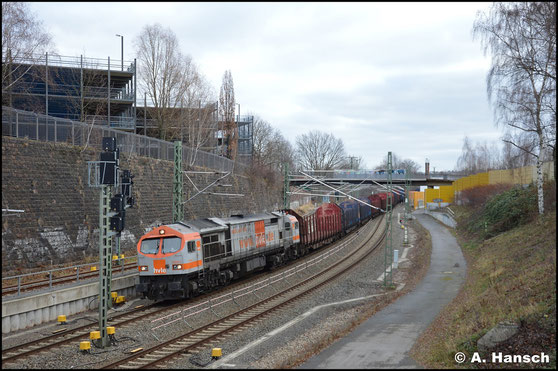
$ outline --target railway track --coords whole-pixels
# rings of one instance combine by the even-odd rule
[[[378,237],[377,232],[381,224],[385,225],[383,216],[381,221],[377,224],[374,230],[357,249],[332,264],[326,269],[313,275],[305,280],[256,303],[218,320],[172,339],[159,344],[151,348],[139,351],[121,360],[104,366],[104,369],[120,368],[127,369],[163,367],[165,363],[187,353],[195,353],[206,347],[222,340],[229,336],[246,328],[272,314],[276,311],[297,301],[321,287],[331,282],[358,264],[378,247],[385,238],[385,230]],[[366,247],[375,239],[371,247]]]
[[[73,342],[89,339],[90,331],[98,330],[98,323],[87,324],[71,329],[63,331],[55,331],[52,335],[48,336],[2,350],[2,363],[12,363],[24,359],[29,356]],[[154,304],[135,309],[124,313],[119,313],[115,314],[108,319],[110,325],[119,328],[144,319],[174,311],[187,305],[192,306],[199,302],[210,299],[220,293],[220,290],[193,299],[187,303],[179,302],[163,308],[158,307]],[[222,289],[234,290],[237,286],[251,282],[250,280],[245,280],[228,286]],[[259,278],[252,278],[255,280]]]
[[[52,278],[52,280],[48,278],[41,280],[37,280],[21,283],[18,288],[17,284],[2,287],[2,296],[10,295],[15,293],[27,291],[37,290],[37,289],[75,282],[96,277],[99,275],[99,271],[90,271],[88,272],[74,272],[70,274],[59,277]],[[113,274],[123,271],[129,271],[135,269],[137,270],[137,262],[125,264],[123,267],[113,267]]]
[[[98,330],[98,323],[95,322],[90,324],[86,324],[75,328],[56,332],[49,336],[2,350],[2,363],[12,363],[26,358],[32,355],[71,343],[89,339],[89,335],[90,331]],[[155,316],[160,316],[186,306],[194,306],[198,303],[209,299],[213,296],[222,295],[222,291],[232,291],[239,286],[244,285],[250,285],[252,281],[265,280],[261,274],[253,278],[237,282],[217,290],[195,298],[187,302],[181,302],[162,308],[152,305],[135,309],[124,313],[117,313],[109,318],[109,325],[118,328],[146,319],[151,319]],[[356,233],[351,233],[351,237],[344,242],[350,243],[356,237]],[[211,324],[194,331],[198,333],[210,328]],[[314,251],[305,257],[311,257],[319,251]],[[258,309],[254,308],[255,311],[260,311],[262,303],[259,303]],[[246,308],[247,314],[251,317],[252,312]],[[374,234],[381,222],[380,220],[372,234]],[[304,261],[298,261],[299,264],[304,264]],[[222,324],[225,319],[218,321]],[[274,310],[270,307],[269,311]],[[240,323],[237,327],[241,327]]]

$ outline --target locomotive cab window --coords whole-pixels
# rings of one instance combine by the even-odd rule
[[[162,251],[163,254],[174,253],[180,250],[182,241],[181,238],[177,237],[165,237],[167,238],[163,238],[163,242]]]
[[[156,239],[146,239],[142,241],[140,248],[140,252],[144,254],[155,254],[158,252],[160,240],[159,238],[154,238]]]
[[[188,252],[191,253],[195,251],[195,241],[189,241],[187,242]]]
[[[290,229],[290,223],[289,222],[285,222],[285,229],[288,230]]]
[[[294,224],[295,229],[298,229],[299,228],[299,224],[300,223],[296,222]]]

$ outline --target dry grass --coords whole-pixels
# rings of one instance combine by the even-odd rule
[[[470,358],[477,349],[476,341],[498,323],[507,320],[519,323],[526,328],[535,321],[538,329],[545,328],[549,330],[548,340],[543,347],[537,348],[538,340],[527,341],[521,346],[516,344],[514,348],[518,354],[532,354],[536,351],[554,354],[554,359],[548,367],[555,367],[555,336],[551,335],[556,329],[556,212],[553,211],[541,218],[480,243],[470,240],[471,236],[458,235],[468,266],[467,279],[456,298],[447,306],[420,337],[412,351],[412,356],[428,368],[439,368],[472,367],[470,363],[456,364],[453,357],[457,351],[463,352]],[[458,207],[458,217],[467,216],[468,210]],[[530,335],[526,329],[523,334],[526,340]]]

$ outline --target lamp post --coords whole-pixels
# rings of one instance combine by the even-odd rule
[[[240,104],[238,103],[235,104],[238,106],[238,113],[237,126],[240,121]]]
[[[118,34],[116,34],[116,36],[121,38],[121,69],[123,72],[123,36]]]

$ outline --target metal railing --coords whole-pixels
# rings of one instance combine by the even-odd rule
[[[2,277],[2,291],[9,288],[4,284],[9,281],[16,281],[17,291],[14,295],[18,298],[21,294],[22,289],[31,289],[36,286],[39,287],[44,283],[41,281],[36,281],[28,283],[22,281],[26,278],[37,277],[48,277],[48,289],[52,289],[54,284],[74,279],[78,283],[80,280],[80,273],[82,276],[92,273],[98,272],[98,269],[91,269],[92,267],[99,268],[99,262],[94,263],[90,263],[58,268],[54,268],[49,270],[24,274],[14,276]],[[113,266],[112,276],[123,276],[125,273],[125,266],[126,262],[131,263],[132,261],[137,260],[137,256],[132,256],[113,260],[113,262],[119,261],[120,265]],[[75,273],[56,277],[58,272],[62,273],[72,271]],[[133,269],[132,272],[126,274],[136,274],[138,269]],[[81,278],[83,281],[91,278]]]
[[[115,137],[121,153],[170,161],[174,161],[174,143],[133,133],[129,133],[110,128],[106,125],[93,125],[61,118],[54,117],[2,106],[2,135],[7,136],[59,143],[65,143],[80,146],[88,146],[92,148],[101,148],[102,137]],[[183,145],[183,162],[196,166],[221,171],[245,170],[247,166],[243,164],[212,153],[201,151]],[[118,118],[114,118],[116,127],[118,123]],[[114,121],[111,117],[111,127]]]
[[[387,178],[387,174],[385,170],[368,170],[364,169],[358,170],[351,170],[338,169],[334,170],[304,170],[306,173],[319,178],[326,179],[349,179],[356,180],[361,179],[384,180]],[[435,180],[453,180],[458,178],[458,175],[442,173],[437,173],[433,176],[431,172],[428,177],[428,179]],[[392,179],[397,180],[405,180],[405,173],[403,169],[395,169],[392,174]],[[425,173],[421,172],[412,172],[410,174],[411,178],[425,178]],[[295,171],[294,175],[298,176]]]
[[[75,56],[65,56],[54,54],[48,54],[48,62],[46,54],[34,54],[30,55],[14,56],[12,63],[17,64],[40,65],[38,64],[48,65],[50,67],[63,67],[78,68],[82,67],[87,69],[102,70],[109,70],[109,62],[108,58],[98,58]],[[123,63],[126,72],[134,72],[135,67],[133,61],[119,60],[113,58],[110,62],[110,71],[121,71]]]

